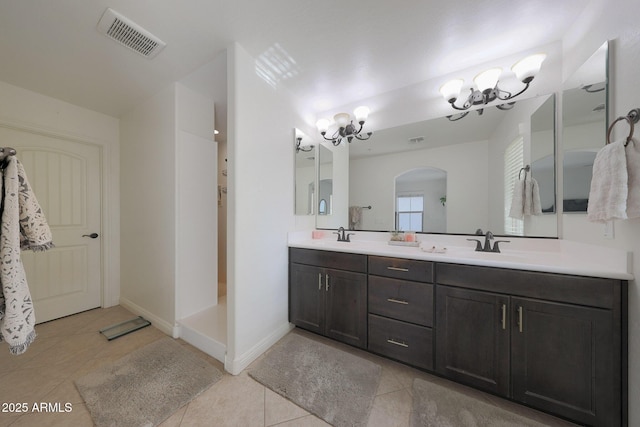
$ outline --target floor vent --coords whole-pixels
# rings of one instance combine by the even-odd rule
[[[140,316],[127,321],[112,325],[108,327],[101,329],[99,332],[103,335],[110,341],[114,339],[151,325],[151,323],[145,319]]]
[[[110,38],[149,59],[155,57],[167,44],[141,27],[112,9],[108,8],[104,13],[98,24],[98,31]]]

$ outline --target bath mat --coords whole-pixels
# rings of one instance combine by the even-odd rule
[[[114,362],[100,368],[76,380],[76,386],[87,406],[95,425],[99,427],[104,426],[156,426],[167,418],[174,412],[220,379],[223,375],[218,369],[172,339],[162,338]]]
[[[494,406],[458,392],[430,382],[415,378],[413,384],[413,405],[411,427],[436,426],[451,427],[542,427],[546,425]]]
[[[256,366],[249,372],[250,376],[270,389],[334,426],[363,426],[367,423],[380,378],[381,367],[377,364],[293,333],[290,333],[277,343]]]

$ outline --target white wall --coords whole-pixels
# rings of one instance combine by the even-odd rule
[[[173,335],[175,316],[175,288],[176,240],[175,231],[176,215],[175,176],[176,94],[175,85],[171,85],[121,117],[121,139],[123,148],[121,158],[121,200],[122,243],[121,252],[122,267],[121,282],[121,304],[137,313],[144,315],[166,333]]]
[[[434,167],[447,172],[447,196],[446,223],[449,231],[458,233],[467,232],[473,234],[477,228],[486,228],[488,224],[488,172],[486,167],[488,152],[486,141],[473,142],[374,157],[357,158],[351,161],[349,173],[350,200],[353,205],[362,206],[372,205],[372,209],[363,211],[361,229],[366,230],[393,230],[395,214],[395,177],[409,170],[426,167]],[[470,206],[474,215],[469,215]]]
[[[0,126],[8,126],[30,131],[40,132],[52,136],[72,139],[101,147],[102,153],[102,168],[104,177],[102,183],[102,221],[101,240],[103,255],[103,281],[102,306],[107,307],[118,304],[120,288],[120,200],[119,119],[83,108],[12,85],[0,81]],[[4,145],[11,145],[7,141]]]
[[[640,107],[640,86],[637,81],[640,64],[640,35],[638,20],[640,13],[640,2],[633,0],[594,0],[564,38],[564,77],[569,77],[606,39],[613,40],[610,53],[612,57],[610,72],[610,118],[627,114],[630,109]],[[603,224],[587,223],[585,215],[565,215],[563,219],[563,238],[570,240],[581,241],[627,250],[633,253],[633,275],[640,279],[640,219],[615,221],[615,239],[604,239]],[[629,426],[640,425],[640,408],[637,404],[640,400],[640,292],[637,279],[629,283],[629,330],[628,334],[629,342]],[[615,129],[614,140],[628,133],[628,128],[623,124]],[[635,141],[640,141],[640,136],[636,130]]]
[[[175,284],[176,298],[176,319],[182,319],[216,305],[218,301],[218,286],[217,257],[218,251],[217,160],[218,148],[214,138],[214,100],[179,83],[176,86],[176,112],[177,116],[175,152],[176,166],[176,276]]]
[[[299,126],[300,119],[294,114],[296,104],[285,91],[269,85],[255,73],[255,60],[237,43],[228,48],[229,111],[228,159],[229,165],[228,281],[227,285],[228,325],[227,357],[224,368],[236,375],[289,330],[288,315],[288,259],[287,232],[295,228],[293,204],[294,188],[294,173],[292,129]]]

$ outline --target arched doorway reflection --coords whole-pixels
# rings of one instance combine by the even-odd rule
[[[395,226],[397,230],[440,233],[446,232],[447,172],[441,169],[432,167],[423,167],[409,170],[395,177]]]

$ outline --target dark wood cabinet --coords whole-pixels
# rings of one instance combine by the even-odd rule
[[[317,254],[310,254],[301,249],[291,249],[290,259],[313,263],[318,265],[310,265],[290,262],[290,288],[289,321],[297,326],[361,348],[367,348],[367,275],[362,272],[363,264],[366,272],[366,255],[352,258],[351,254],[321,252]],[[325,267],[329,265],[337,265],[343,268],[353,268],[356,272]],[[350,259],[355,262],[350,264]]]
[[[512,398],[537,408],[563,416],[583,424],[603,426],[620,425],[620,390],[614,386],[615,366],[613,359],[613,329],[611,312],[601,309],[512,297],[513,317],[511,328],[511,343]]]
[[[369,256],[369,282],[368,303],[369,319],[368,350],[420,368],[433,370],[433,283],[433,262],[383,257]]]
[[[604,279],[586,278],[483,267],[446,265],[438,265],[436,292],[436,372],[452,379],[511,399],[582,424],[592,426],[626,426],[625,382],[620,379],[626,377],[626,366],[622,352],[626,345],[623,338],[626,322],[626,282]],[[585,294],[580,285],[590,288],[591,294]]]
[[[290,248],[289,319],[297,326],[446,377],[451,379],[587,426],[627,426],[627,281],[530,271],[297,248]]]
[[[436,372],[454,380],[507,397],[510,391],[510,365],[509,361],[510,329],[507,318],[509,307],[509,298],[498,294],[444,286],[437,286],[436,295],[436,346],[437,350],[435,368]]]

